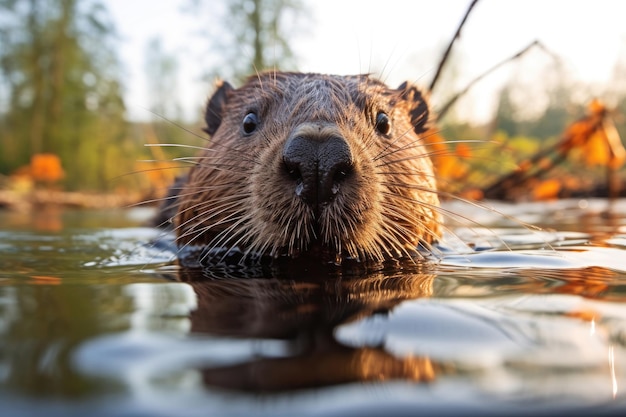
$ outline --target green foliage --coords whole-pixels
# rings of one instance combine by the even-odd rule
[[[0,51],[0,84],[6,93],[0,112],[0,172],[7,174],[19,166],[27,164],[31,155],[42,152],[58,154],[67,173],[66,186],[72,189],[80,188],[103,189],[109,186],[108,179],[128,167],[115,149],[124,149],[126,145],[124,106],[118,74],[118,64],[113,45],[115,32],[105,7],[98,0],[0,0],[0,18],[3,23],[0,30],[0,37],[3,47]]]
[[[537,153],[541,146],[541,140],[535,137],[525,136],[509,136],[505,131],[497,131],[491,138],[491,146],[483,148],[482,150],[476,152],[476,155],[483,158],[488,163],[483,163],[481,167],[476,167],[476,169],[484,169],[495,176],[498,176],[505,172],[515,169],[518,163],[529,158]]]
[[[190,129],[181,122],[180,106],[171,91],[177,91],[177,57],[164,51],[158,38],[147,45],[146,66],[152,111],[156,115],[150,125],[128,123],[126,119],[116,48],[117,39],[114,26],[102,0],[0,0],[0,175],[7,175],[28,164],[32,156],[39,153],[57,154],[65,171],[64,187],[68,189],[101,190],[122,187],[145,186],[146,182],[164,184],[165,180],[154,180],[155,172],[170,159],[197,153],[183,146],[170,148],[144,147],[146,143],[178,143],[201,147],[205,139],[198,129]],[[220,22],[225,34],[233,34],[224,50],[229,52],[221,62],[234,72],[219,74],[224,76],[248,74],[256,69],[289,66],[295,59],[283,27],[303,8],[300,0],[233,0],[223,4],[225,12]],[[137,162],[146,159],[158,160],[155,169]],[[249,60],[242,59],[242,48],[247,48]],[[206,4],[214,11],[215,1]],[[138,171],[145,174],[126,175]]]
[[[513,82],[508,85],[500,92],[499,101],[494,120],[493,130],[503,130],[510,136],[527,136],[545,139],[559,137],[568,125],[584,114],[586,103],[578,103],[572,98],[579,92],[577,86],[566,81],[566,74],[561,67],[551,68],[551,74],[554,81],[544,80],[543,91],[547,104],[543,112],[532,117],[524,116],[523,111],[526,107],[535,108],[538,103],[532,102],[529,106],[526,100],[517,104],[513,97],[515,90],[525,90],[524,86],[516,84]],[[589,101],[594,97],[588,96]]]
[[[520,162],[529,158],[538,152],[541,145],[541,140],[535,137],[523,136],[509,136],[504,130],[499,130],[490,136],[487,141],[473,145],[472,157],[467,160],[469,167],[469,177],[464,180],[468,183],[463,185],[480,188],[486,184],[490,183],[500,177],[504,174],[515,170]]]

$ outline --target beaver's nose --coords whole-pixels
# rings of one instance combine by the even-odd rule
[[[331,201],[338,194],[342,182],[352,173],[352,157],[349,145],[344,138],[338,135],[320,135],[308,133],[310,134],[296,134],[289,138],[283,147],[283,157],[284,167],[291,177],[296,180],[296,193],[304,202],[317,211],[322,205]]]

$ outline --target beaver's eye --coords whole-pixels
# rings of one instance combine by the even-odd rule
[[[253,112],[246,114],[246,115],[243,120],[242,126],[245,134],[252,134],[257,128],[259,123],[258,116],[254,113]]]
[[[382,112],[379,112],[376,117],[376,126],[375,126],[377,131],[382,134],[385,135],[389,134],[389,133],[391,129],[391,121],[389,117],[386,113]]]

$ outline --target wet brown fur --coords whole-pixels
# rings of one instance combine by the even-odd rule
[[[179,208],[175,219],[178,247],[229,248],[239,247],[246,257],[263,255],[296,257],[305,256],[331,260],[350,258],[379,261],[390,258],[415,257],[418,244],[429,244],[438,238],[440,230],[436,184],[426,145],[420,136],[426,131],[430,113],[425,99],[417,88],[405,83],[397,89],[391,89],[367,75],[347,76],[270,72],[251,77],[239,90],[221,83],[207,106],[207,131],[211,136],[209,144],[198,158],[179,197]],[[352,174],[342,182],[334,199],[321,207],[317,213],[297,196],[295,180],[286,173],[282,156],[284,143],[299,129],[305,131],[313,129],[328,135],[340,135],[349,144],[353,165]],[[246,135],[242,128],[242,120],[250,111],[258,115],[259,125],[254,134]],[[386,136],[375,129],[377,112],[385,112],[391,120],[391,130]]]

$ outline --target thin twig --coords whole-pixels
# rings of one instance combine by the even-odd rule
[[[447,61],[452,48],[456,40],[460,37],[460,33],[473,7],[477,4],[478,0],[473,0],[465,14],[456,31],[441,59],[434,77],[430,85],[429,90],[431,92],[433,91],[441,73],[444,66]]]
[[[516,59],[517,59],[527,52],[532,48],[536,46],[542,49],[552,55],[539,41],[536,40],[512,56],[498,63],[474,79],[462,90],[453,96],[441,109],[437,111],[438,117],[441,120],[447,112],[457,100],[469,91],[470,88],[485,77],[507,63]]]

